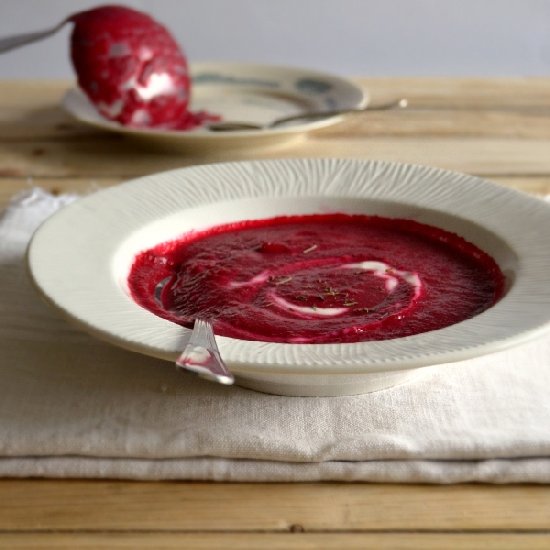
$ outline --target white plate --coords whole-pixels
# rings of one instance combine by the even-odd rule
[[[207,110],[221,115],[224,120],[252,122],[263,124],[280,117],[313,111],[364,107],[369,102],[366,92],[349,80],[332,75],[306,69],[261,65],[211,62],[194,64],[190,67],[192,80],[191,110]],[[305,133],[328,126],[340,121],[342,117],[332,117],[318,121],[295,123],[264,131],[214,132],[201,128],[190,131],[168,131],[133,129],[105,119],[98,112],[83,93],[77,89],[70,89],[63,99],[63,107],[77,120],[102,129],[165,144],[206,147],[255,147],[293,141],[303,138]]]
[[[284,214],[339,212],[374,214],[412,219],[458,233],[494,257],[507,277],[507,294],[493,307],[473,318],[440,330],[392,340],[347,344],[302,345],[255,342],[219,337],[220,351],[242,385],[274,393],[297,395],[340,395],[366,392],[399,383],[411,376],[418,367],[457,361],[511,347],[550,330],[550,250],[547,237],[550,233],[550,204],[474,177],[433,168],[385,162],[328,159],[296,159],[292,160],[256,161],[191,167],[149,176],[95,193],[63,209],[40,227],[29,246],[28,261],[36,286],[48,300],[86,330],[121,347],[173,361],[187,339],[189,331],[156,316],[137,305],[127,293],[126,278],[135,254],[160,242],[172,239],[187,231],[238,220],[267,218]]]

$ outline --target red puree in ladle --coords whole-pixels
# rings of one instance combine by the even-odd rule
[[[130,292],[138,304],[162,317],[191,328],[194,317],[212,319],[217,334],[247,340],[295,343],[329,343],[392,339],[442,328],[475,316],[495,304],[503,294],[504,276],[495,261],[487,254],[455,234],[414,221],[362,215],[325,214],[283,217],[266,220],[244,221],[186,234],[176,241],[161,244],[136,256],[129,277]],[[168,278],[160,297],[154,295],[157,284]]]
[[[202,111],[194,112],[188,110],[191,88],[191,83],[185,55],[173,37],[165,27],[145,13],[122,6],[106,5],[74,14],[67,19],[75,24],[71,37],[71,57],[78,79],[78,84],[102,115],[106,118],[131,127],[167,130],[189,130],[206,122],[220,120],[219,116]]]

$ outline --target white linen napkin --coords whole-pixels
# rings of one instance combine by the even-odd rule
[[[267,395],[237,387],[221,387],[176,370],[172,364],[129,352],[99,341],[75,329],[38,298],[27,277],[23,259],[28,239],[41,221],[73,197],[54,197],[36,188],[18,197],[0,219],[0,476],[89,477],[242,481],[354,481],[447,483],[477,481],[500,483],[521,482],[550,483],[550,339],[540,340],[509,351],[442,367],[406,385],[361,396],[330,398],[298,398]]]

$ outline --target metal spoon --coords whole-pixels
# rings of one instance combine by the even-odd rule
[[[222,359],[217,345],[212,324],[208,320],[196,318],[194,324],[193,331],[183,351],[176,360],[176,366],[199,375],[200,377],[226,385],[230,385],[234,383],[234,377],[229,370]],[[156,285],[154,293],[157,304],[162,305],[162,292],[172,277],[167,277],[161,281]]]
[[[234,377],[228,369],[221,357],[215,338],[213,327],[211,323],[203,319],[195,319],[193,330],[190,338],[185,348],[176,361],[176,365],[179,367],[197,374],[201,377],[226,385],[230,385],[234,383]]]
[[[290,122],[301,121],[311,121],[354,113],[363,113],[369,111],[376,111],[389,110],[397,108],[406,108],[408,104],[408,99],[401,98],[401,99],[383,104],[370,106],[368,105],[362,108],[346,109],[331,110],[308,112],[301,113],[276,119],[266,124],[262,124],[240,121],[215,122],[207,125],[207,129],[214,132],[223,132],[238,131],[271,129]]]
[[[13,35],[6,37],[0,39],[0,54],[7,52],[20,47],[43,39],[58,32],[67,22],[67,18],[53,27],[42,31]]]

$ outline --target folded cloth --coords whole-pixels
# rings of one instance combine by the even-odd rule
[[[409,384],[365,395],[329,398],[302,398],[267,395],[241,388],[216,385],[179,371],[169,363],[119,349],[76,330],[39,298],[29,281],[24,264],[25,247],[33,231],[43,219],[72,199],[68,196],[54,197],[36,188],[15,200],[0,220],[0,476],[90,477],[240,481],[356,481],[445,483],[479,481],[499,483],[520,482],[550,483],[550,337],[511,350],[433,369],[426,375]]]

